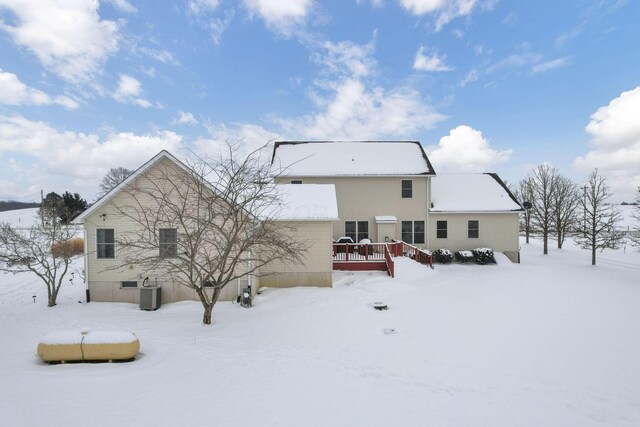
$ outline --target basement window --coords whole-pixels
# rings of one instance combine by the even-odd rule
[[[138,282],[136,281],[122,281],[120,287],[124,289],[129,288],[137,288],[138,286]]]

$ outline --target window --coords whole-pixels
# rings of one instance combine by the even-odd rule
[[[213,282],[211,281],[206,281],[203,283],[203,287],[206,288],[213,288],[214,286]]]
[[[122,281],[121,284],[121,288],[137,288],[138,286],[138,285],[137,281]]]
[[[416,244],[425,244],[425,221],[402,221],[401,228],[402,226],[402,240],[407,243]]]
[[[436,233],[436,237],[439,238],[446,239],[447,237],[447,221],[437,221]]]
[[[468,223],[468,238],[479,238],[479,221],[477,220],[469,220]]]
[[[159,254],[160,258],[177,258],[177,229],[173,228],[166,228],[164,229],[159,229]]]
[[[412,180],[402,180],[402,198],[412,198]]]
[[[97,229],[97,259],[111,259],[115,258],[115,250],[114,229]]]
[[[301,180],[291,180],[290,183],[293,184],[301,184],[304,182]]]
[[[368,221],[345,221],[345,236],[350,237],[354,240],[355,244],[361,241],[360,240],[369,238],[368,233]]]

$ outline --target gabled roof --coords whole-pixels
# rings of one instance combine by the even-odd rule
[[[435,172],[420,143],[416,141],[286,141],[275,143],[272,159],[271,171],[275,174],[285,176],[388,176],[411,175],[435,175]]]
[[[434,213],[441,212],[520,212],[522,208],[517,200],[497,174],[493,173],[443,173],[431,180],[432,206],[429,211]]]
[[[335,187],[332,183],[324,185],[276,185],[282,202],[282,207],[274,207],[274,211],[269,213],[269,219],[282,220],[338,220],[338,214]],[[168,159],[186,172],[191,173],[190,169],[182,162],[167,151],[163,150],[140,167],[116,187],[107,193],[81,214],[75,218],[74,223],[83,223],[85,219],[93,213],[128,186],[131,182],[151,168],[163,159]],[[212,191],[217,192],[216,188],[209,182],[203,181]]]
[[[186,172],[190,172],[188,167],[182,162],[165,150],[163,150],[145,163],[118,185],[99,199],[71,222],[76,223],[83,223],[86,218],[96,211],[103,205],[125,188],[130,183],[163,159],[167,159],[171,161],[181,168]]]

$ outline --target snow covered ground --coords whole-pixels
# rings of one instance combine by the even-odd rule
[[[140,311],[136,305],[119,303],[84,303],[84,286],[76,280],[62,289],[57,307],[47,309],[45,287],[28,275],[0,277],[0,425],[100,426],[321,425],[451,425],[534,426],[639,425],[640,414],[640,254],[627,250],[600,254],[598,267],[590,266],[589,252],[570,247],[543,257],[539,241],[523,246],[522,265],[437,265],[434,271],[404,258],[397,261],[395,280],[381,273],[336,273],[334,289],[298,288],[282,290],[268,289],[258,296],[252,310],[222,302],[215,308],[215,326],[201,326],[202,309],[197,302],[169,303],[156,312]],[[44,365],[35,356],[36,345],[46,332],[85,328],[134,331],[141,341],[141,355],[131,363]],[[378,300],[388,304],[388,311],[375,311],[371,305]]]

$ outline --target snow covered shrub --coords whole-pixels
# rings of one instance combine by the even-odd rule
[[[453,255],[451,251],[447,249],[439,249],[433,252],[433,257],[434,261],[440,263],[444,264],[451,263],[453,260]]]
[[[471,251],[476,263],[483,265],[490,263],[496,263],[494,258],[492,249],[488,248],[476,248]]]
[[[467,250],[461,250],[463,251],[459,251],[455,252],[455,258],[457,262],[464,263],[474,261],[474,256],[472,252]]]

